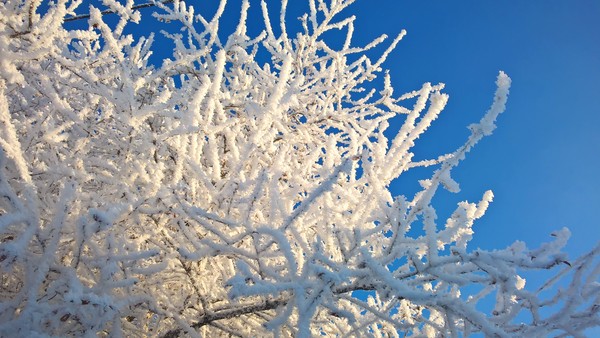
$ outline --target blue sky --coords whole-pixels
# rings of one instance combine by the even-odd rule
[[[354,9],[360,14],[355,30],[369,34],[392,33],[403,27],[409,33],[387,63],[395,86],[406,90],[417,87],[423,81],[444,82],[451,97],[446,110],[421,142],[424,153],[435,154],[437,150],[447,151],[457,146],[469,134],[464,126],[479,119],[491,102],[497,70],[505,70],[513,80],[507,111],[499,118],[497,131],[491,137],[484,139],[454,173],[463,190],[459,195],[442,194],[440,204],[447,203],[443,199],[476,200],[487,188],[494,191],[495,199],[485,217],[476,224],[473,245],[488,248],[503,247],[518,239],[536,245],[548,239],[551,231],[567,225],[574,234],[567,250],[574,255],[591,248],[600,238],[599,226],[596,215],[600,206],[600,178],[597,174],[600,163],[600,109],[596,101],[600,96],[600,2],[543,0],[513,1],[386,1],[358,1]]]
[[[600,227],[597,216],[600,205],[600,107],[596,102],[600,97],[600,2],[544,0],[512,1],[471,0],[467,1],[385,1],[358,1],[352,10],[359,13],[356,31],[366,38],[382,33],[392,34],[402,28],[409,32],[386,64],[397,90],[416,89],[423,81],[444,82],[450,98],[447,108],[417,146],[425,157],[449,151],[460,145],[469,133],[465,126],[478,120],[491,104],[497,70],[504,70],[513,80],[507,110],[500,117],[494,134],[480,142],[453,174],[463,190],[458,195],[440,191],[435,200],[439,218],[446,218],[459,200],[477,201],[486,189],[494,190],[495,198],[486,215],[474,224],[475,235],[469,247],[490,249],[504,247],[516,240],[525,241],[531,247],[550,239],[549,232],[567,226],[573,233],[566,250],[573,258],[592,248],[600,239]],[[420,174],[416,173],[401,178],[392,188],[400,192]],[[587,331],[589,336],[600,335],[600,327]],[[538,286],[540,279],[529,276],[527,281]]]

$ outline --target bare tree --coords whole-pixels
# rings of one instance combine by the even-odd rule
[[[0,3],[0,336],[9,336],[299,336],[397,336],[460,337],[479,332],[491,337],[581,336],[586,328],[600,325],[599,247],[572,261],[561,250],[570,233],[565,229],[553,233],[554,240],[534,250],[519,242],[499,251],[467,250],[474,221],[483,216],[493,196],[489,190],[478,203],[460,202],[451,217],[439,223],[431,200],[440,186],[454,192],[459,190],[450,173],[481,138],[491,134],[508,98],[510,78],[500,71],[492,106],[480,121],[470,126],[471,135],[458,150],[431,160],[416,161],[411,150],[449,100],[441,84],[427,84],[409,93],[395,95],[389,77],[382,69],[383,62],[405,33],[398,35],[378,59],[368,58],[365,52],[387,39],[383,36],[364,47],[352,46],[354,17],[337,18],[353,0],[309,0],[309,12],[300,18],[302,30],[291,33],[285,27],[286,0],[282,1],[279,28],[273,29],[266,3],[261,3],[265,30],[255,38],[247,35],[248,0],[243,1],[237,29],[224,40],[217,32],[226,1],[222,1],[213,18],[204,18],[182,1],[153,2],[156,17],[167,25],[178,25],[183,33],[166,35],[175,43],[172,56],[160,65],[148,63],[154,35],[138,39],[124,33],[125,26],[142,18],[132,1],[105,0],[106,10],[90,8],[87,29],[65,29],[65,18],[73,18],[80,1],[57,0],[42,11],[38,0],[17,0]],[[414,197],[391,194],[388,185],[402,174],[418,166],[431,166],[433,174]],[[526,289],[523,273],[529,270],[552,270],[554,275],[539,289]],[[332,29],[347,32],[342,48],[332,49],[321,36]],[[391,140],[384,134],[391,118],[402,118],[402,127]],[[496,306],[489,314],[480,310],[479,304],[488,300]],[[118,22],[108,26],[102,13],[113,13]],[[384,87],[375,91],[372,80],[384,76]],[[261,65],[257,53],[267,53],[271,58]]]

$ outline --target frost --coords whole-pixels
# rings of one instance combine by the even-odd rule
[[[518,241],[504,250],[474,250],[469,246],[475,222],[483,217],[494,197],[491,191],[484,192],[479,203],[461,201],[449,217],[435,210],[432,200],[439,187],[458,193],[452,171],[480,139],[492,133],[498,116],[505,110],[511,79],[500,71],[492,106],[479,122],[470,126],[471,134],[457,150],[417,162],[414,146],[441,113],[449,100],[442,84],[427,83],[407,93],[395,93],[391,76],[381,67],[407,32],[403,31],[390,43],[385,35],[364,46],[353,46],[354,16],[341,17],[352,0],[309,0],[309,13],[300,17],[301,30],[292,32],[286,22],[286,0],[276,16],[267,0],[260,3],[264,31],[250,38],[247,27],[252,1],[243,0],[237,26],[230,37],[218,35],[226,1],[222,0],[211,18],[182,1],[150,2],[166,39],[172,41],[172,56],[156,65],[148,60],[154,49],[169,46],[150,32],[144,38],[125,34],[127,26],[145,19],[132,1],[103,0],[103,8],[89,7],[89,15],[74,16],[82,2],[59,0],[38,8],[40,1],[15,0],[0,5],[0,336],[218,337],[223,336],[393,336],[462,337],[477,333],[492,337],[581,336],[587,328],[599,325],[598,247],[574,260],[561,251],[571,234],[566,228],[551,234],[551,241],[533,249]],[[414,196],[394,195],[389,188],[392,181],[417,166],[432,169]],[[332,30],[341,30],[345,39],[341,49],[332,48],[324,38]],[[530,272],[549,269],[553,276],[536,286]],[[67,31],[64,20],[79,21],[85,28]],[[399,131],[388,140],[386,131],[391,123],[401,123]],[[386,43],[383,53],[372,61],[373,48]],[[383,88],[374,88],[373,79],[383,76]],[[483,304],[494,304],[490,314],[479,311]]]

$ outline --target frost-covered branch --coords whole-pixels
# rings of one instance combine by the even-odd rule
[[[63,21],[66,22],[74,21],[79,20],[86,19],[90,18],[90,14],[78,14],[80,15],[75,15],[67,17],[65,17]],[[156,1],[151,1],[153,2],[149,2],[132,6],[131,7],[132,10],[134,10],[152,7],[157,6]],[[118,12],[112,9],[107,9],[107,10],[100,11],[101,15],[115,14]],[[162,4],[166,4],[173,3],[174,0],[165,0],[161,1],[158,1]]]
[[[510,78],[500,71],[492,106],[479,123],[470,126],[471,134],[456,151],[421,162],[413,152],[416,142],[442,112],[449,99],[442,84],[426,84],[406,94],[395,94],[391,78],[381,67],[406,31],[388,43],[385,35],[364,46],[353,46],[354,17],[339,17],[353,0],[308,0],[308,13],[300,17],[301,31],[289,29],[286,0],[276,9],[268,2],[260,3],[265,30],[252,38],[246,29],[252,1],[242,1],[238,24],[230,37],[218,33],[227,1],[221,1],[213,17],[206,17],[184,1],[153,2],[154,17],[167,27],[158,48],[153,31],[144,37],[125,34],[127,25],[144,19],[132,1],[103,0],[104,9],[90,8],[87,28],[72,30],[64,28],[82,2],[61,0],[42,10],[38,1],[21,0],[0,4],[0,332],[15,336],[212,336],[467,336],[474,333],[503,337],[579,335],[600,323],[599,247],[574,260],[561,251],[570,235],[566,228],[552,234],[554,240],[532,250],[520,241],[501,251],[470,250],[474,222],[483,217],[494,196],[487,190],[478,203],[459,202],[455,211],[442,222],[431,201],[438,188],[460,191],[450,173],[480,139],[491,134],[509,96]],[[390,183],[414,167],[431,167],[431,176],[421,181],[422,189],[411,198],[389,190]],[[542,286],[526,285],[525,277],[539,269],[555,272]],[[172,54],[159,65],[149,61],[154,48],[164,49],[172,41]],[[342,48],[335,50],[324,38],[331,29],[345,32]],[[372,60],[366,52],[386,42],[383,53]],[[386,132],[391,123],[401,127],[389,140]],[[383,88],[377,90],[373,80],[383,76]],[[112,12],[119,20],[104,20]]]

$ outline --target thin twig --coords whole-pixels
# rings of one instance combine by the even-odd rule
[[[88,13],[89,14],[84,14],[65,18],[63,22],[69,22],[78,20],[83,19],[90,18],[90,14]],[[131,6],[131,10],[135,10],[143,8],[153,7],[157,5],[157,3],[155,2],[150,2],[142,4]],[[105,10],[100,13],[103,15],[112,14],[117,13],[113,10]],[[168,4],[173,2],[175,0],[165,0],[161,1],[158,1],[162,4]]]

